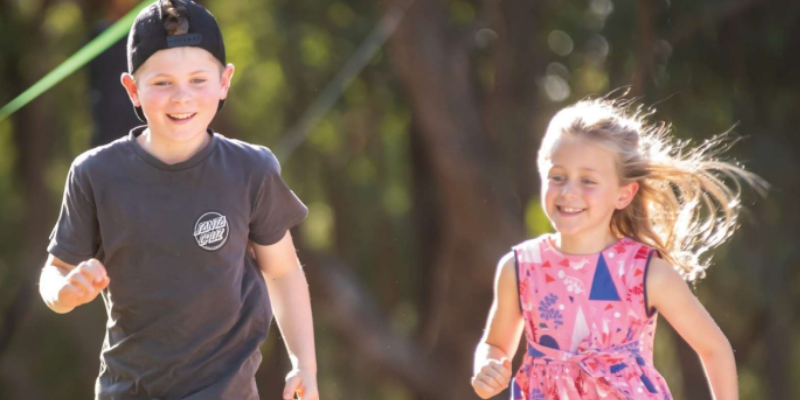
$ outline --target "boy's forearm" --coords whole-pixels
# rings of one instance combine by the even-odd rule
[[[284,339],[291,360],[294,368],[316,374],[317,370],[315,351],[312,315],[307,281],[302,269],[298,268],[273,281],[269,277],[265,277],[269,291],[273,312]]]
[[[737,374],[734,356],[731,348],[726,342],[726,346],[721,346],[717,350],[704,354],[699,354],[709,382],[714,400],[739,400],[738,391]]]
[[[46,265],[43,269],[40,278],[40,295],[47,306],[56,313],[63,314],[68,313],[76,307],[64,305],[59,302],[59,292],[64,285],[68,271],[54,265]]]

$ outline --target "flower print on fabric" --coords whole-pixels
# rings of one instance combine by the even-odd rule
[[[563,270],[559,272],[559,277],[562,281],[566,287],[567,292],[571,294],[580,294],[585,293],[585,287],[583,281],[576,277],[572,276],[567,276]]]
[[[644,284],[640,284],[630,288],[628,291],[626,298],[627,301],[630,302],[634,301],[634,298],[638,298],[639,296],[643,296],[644,292]]]
[[[563,317],[561,313],[555,305],[559,297],[551,293],[542,300],[538,309],[539,311],[540,318],[545,321],[552,322],[554,329],[558,329],[563,323]],[[543,323],[539,325],[543,328],[547,328],[547,324]]]

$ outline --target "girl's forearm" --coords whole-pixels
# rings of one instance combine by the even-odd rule
[[[500,361],[503,357],[511,359],[505,352],[498,347],[485,342],[481,341],[476,348],[473,373],[477,375],[481,368],[491,359]]]
[[[726,341],[725,345],[704,354],[699,354],[710,385],[714,400],[739,400],[738,392],[737,373],[734,355],[730,346]]]
[[[266,279],[274,315],[285,342],[291,360],[294,368],[316,374],[317,370],[315,351],[312,316],[308,286],[303,270],[298,268],[275,280]]]

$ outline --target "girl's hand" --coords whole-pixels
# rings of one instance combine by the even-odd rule
[[[294,369],[287,375],[285,388],[283,394],[283,400],[294,400],[297,393],[297,399],[304,400],[319,400],[319,395],[317,385],[317,380],[316,375],[299,369]]]
[[[500,360],[489,359],[487,363],[482,367],[477,375],[472,378],[472,385],[477,394],[484,399],[490,398],[505,390],[509,385],[512,373],[511,366],[511,362],[505,357]]]

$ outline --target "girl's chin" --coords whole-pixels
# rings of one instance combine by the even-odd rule
[[[579,234],[587,230],[587,225],[584,223],[578,223],[578,221],[559,221],[557,220],[553,222],[553,226],[556,231],[563,235],[574,235]]]
[[[555,230],[560,234],[563,236],[573,236],[581,233],[581,229],[580,229],[576,227],[567,227],[555,226]]]

